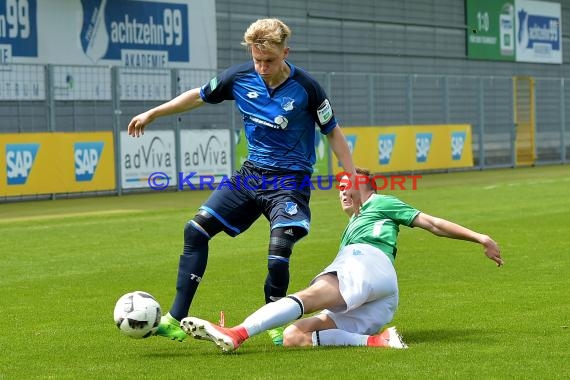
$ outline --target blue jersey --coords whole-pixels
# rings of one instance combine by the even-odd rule
[[[253,61],[228,68],[201,88],[200,95],[206,103],[219,103],[225,100],[234,100],[243,117],[245,132],[248,143],[248,159],[257,166],[266,169],[277,169],[300,172],[312,173],[315,160],[315,123],[320,127],[321,133],[328,134],[337,124],[330,104],[322,87],[304,71],[289,63],[290,74],[286,81],[274,89],[268,88],[262,78],[255,70]]]

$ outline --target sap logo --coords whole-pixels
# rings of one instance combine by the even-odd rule
[[[387,134],[383,135],[378,135],[378,151],[379,163],[382,165],[386,165],[390,163],[391,156],[395,145],[395,141],[396,135],[394,134]]]
[[[349,149],[349,150],[352,155],[355,149],[355,148],[357,136],[355,135],[347,135],[345,136]],[[338,162],[338,166],[342,166],[342,164],[339,160]]]
[[[101,157],[104,144],[103,142],[79,142],[74,144],[75,175],[76,182],[91,181]]]
[[[416,133],[416,161],[419,163],[427,162],[432,139],[432,133]]]
[[[184,155],[184,163],[186,167],[205,165],[213,166],[222,165],[228,165],[228,150],[222,145],[222,141],[215,135],[211,135],[208,139],[205,145],[199,143],[198,147],[192,152],[186,152]]]
[[[452,160],[461,160],[462,155],[464,147],[466,136],[466,132],[459,131],[461,132],[452,132],[451,139],[451,152]]]
[[[22,185],[26,183],[29,176],[35,160],[40,144],[34,143],[27,144],[6,144],[7,179],[7,185]]]

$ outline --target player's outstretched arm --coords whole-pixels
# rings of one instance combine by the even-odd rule
[[[346,173],[349,174],[349,181],[356,182],[357,173],[352,159],[352,155],[345,137],[338,123],[333,130],[327,135],[328,140],[332,150],[337,158],[341,163]],[[361,200],[361,195],[359,191],[354,191],[350,193],[354,206],[354,214],[358,215],[362,203]]]
[[[204,104],[204,103],[200,96],[200,87],[187,91],[169,101],[136,116],[132,118],[128,126],[128,134],[133,137],[138,137],[144,134],[144,129],[152,122],[159,117],[175,114],[194,109]]]
[[[500,254],[500,249],[497,243],[492,238],[487,235],[476,232],[460,225],[442,218],[435,217],[424,213],[419,213],[412,223],[413,227],[419,227],[432,233],[437,236],[469,241],[481,244],[483,246],[485,255],[499,266],[504,264]]]

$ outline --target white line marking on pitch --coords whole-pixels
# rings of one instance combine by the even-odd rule
[[[27,221],[36,221],[56,219],[60,219],[77,217],[94,216],[101,216],[118,214],[133,213],[137,213],[142,212],[142,210],[117,209],[113,210],[93,211],[84,212],[66,213],[62,214],[46,215],[24,216],[20,217],[4,218],[0,219],[0,223],[5,223]]]

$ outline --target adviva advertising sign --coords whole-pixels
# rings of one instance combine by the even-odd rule
[[[169,185],[173,186],[177,185],[175,141],[175,136],[174,131],[145,131],[144,135],[138,138],[134,138],[128,135],[127,131],[123,131],[120,136],[121,156],[121,185],[123,189],[138,188],[149,188],[149,177],[154,173],[160,172],[167,176]]]
[[[211,176],[217,181],[225,177],[231,176],[232,169],[231,164],[231,139],[230,130],[180,130],[181,155],[180,160],[180,167],[184,175],[196,172],[196,176],[189,179],[191,183],[198,181],[198,176]]]

